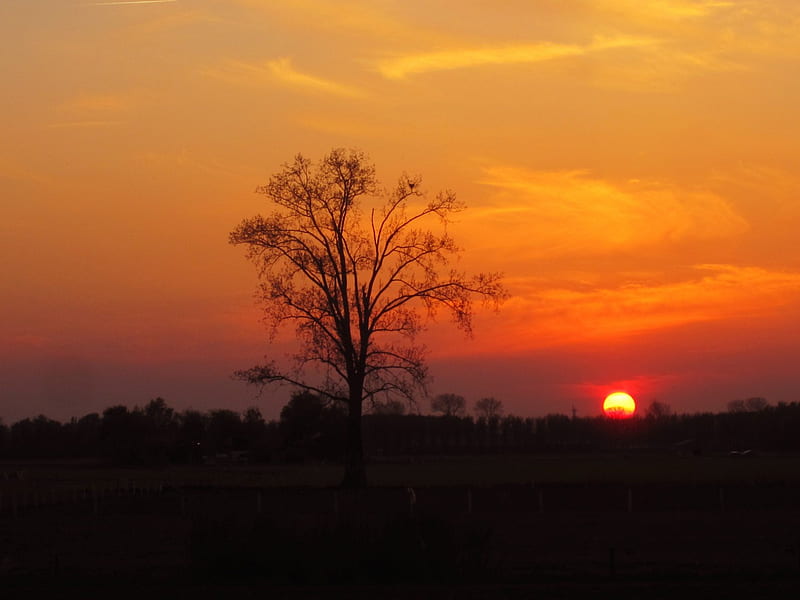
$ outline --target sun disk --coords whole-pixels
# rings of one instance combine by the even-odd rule
[[[636,404],[632,396],[624,392],[615,392],[608,395],[605,399],[603,405],[604,414],[608,417],[614,419],[626,419],[632,417],[636,409]]]

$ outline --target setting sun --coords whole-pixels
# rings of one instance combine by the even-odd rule
[[[603,405],[604,414],[608,417],[614,419],[626,419],[632,417],[636,409],[636,404],[632,396],[624,392],[615,392],[608,395],[605,399]]]

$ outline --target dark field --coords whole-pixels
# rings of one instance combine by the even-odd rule
[[[425,457],[376,459],[369,465],[368,476],[372,486],[415,486],[420,487],[466,485],[481,487],[501,484],[588,483],[753,483],[800,482],[800,455],[765,454],[747,457],[717,456],[639,455],[497,455],[466,457]],[[342,480],[342,466],[337,464],[288,465],[236,465],[172,466],[161,468],[112,468],[93,461],[50,462],[46,461],[0,462],[0,485],[4,485],[1,474],[24,470],[24,480],[27,488],[57,489],[96,484],[114,486],[129,482],[162,482],[176,485],[242,487],[335,487]]]
[[[235,592],[237,597],[263,596],[268,589],[273,597],[382,597],[481,598],[568,597],[599,593],[631,598],[795,596],[800,586],[800,458],[780,456],[731,457],[619,456],[591,457],[499,457],[373,464],[369,473],[375,487],[359,493],[337,491],[340,466],[257,467],[227,466],[159,469],[114,469],[91,464],[4,464],[0,469],[12,479],[0,479],[0,578],[11,595],[46,589],[67,589],[84,595],[128,597],[179,591],[187,597],[210,597]]]

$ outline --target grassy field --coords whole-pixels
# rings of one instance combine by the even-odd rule
[[[139,585],[153,593],[189,589],[200,578],[207,582],[192,595],[200,598],[213,587],[247,596],[279,589],[283,597],[316,597],[322,588],[328,597],[527,597],[531,594],[560,597],[593,592],[635,598],[654,585],[671,593],[646,597],[763,597],[764,581],[780,597],[800,586],[800,456],[583,456],[493,456],[381,461],[369,465],[372,489],[355,494],[337,490],[342,465],[267,466],[229,465],[157,468],[114,468],[91,462],[0,463],[0,504],[0,576],[21,596],[38,587],[106,586],[117,595]],[[403,586],[384,589],[381,585],[393,581]]]
[[[791,483],[800,482],[800,455],[761,455],[746,457],[714,456],[620,455],[573,455],[561,456],[503,455],[464,457],[397,458],[371,462],[367,468],[370,485],[382,487],[491,486],[510,484],[588,484],[599,483],[640,484]],[[26,461],[0,463],[0,487],[9,485],[56,489],[96,485],[103,487],[167,484],[175,486],[261,487],[335,487],[342,477],[342,466],[337,464],[285,465],[224,465],[172,466],[153,468],[112,467],[89,461],[77,462]],[[1,478],[4,473],[13,476],[11,480]]]

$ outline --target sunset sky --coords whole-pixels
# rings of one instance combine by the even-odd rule
[[[473,401],[491,394],[504,402],[507,413],[600,415],[604,394],[621,388],[645,404],[658,399],[678,411],[721,411],[729,400],[761,395],[771,402],[800,401],[800,169],[800,4],[795,0],[467,0],[449,1],[195,0],[96,3],[88,0],[1,0],[0,5],[0,200],[4,214],[0,226],[0,416],[6,424],[41,413],[62,420],[117,404],[140,405],[159,395],[176,408],[259,408],[273,418],[289,396],[286,388],[263,393],[230,379],[232,370],[253,366],[270,350],[253,297],[257,276],[240,249],[227,244],[228,233],[244,218],[271,209],[253,190],[299,152],[315,160],[336,146],[362,149],[375,161],[381,182],[390,187],[403,171],[422,175],[428,193],[452,188],[469,207],[452,227],[466,270],[504,271],[511,298],[499,313],[480,312],[472,341],[441,319],[426,333],[434,393],[456,392]]]

